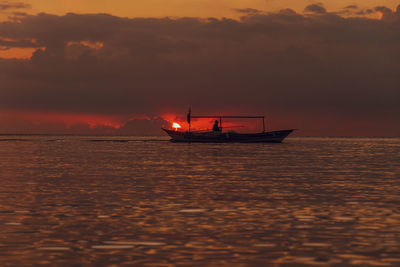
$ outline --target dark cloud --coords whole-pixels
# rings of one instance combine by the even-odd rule
[[[400,5],[399,5],[394,13],[391,9],[385,6],[376,6],[374,10],[382,14],[382,20],[389,21],[398,21],[400,17]]]
[[[31,40],[13,40],[1,39],[0,37],[0,46],[1,46],[7,49],[10,48],[17,48],[15,47],[22,48],[33,48],[38,46]]]
[[[346,9],[358,9],[358,6],[356,5],[349,5],[344,8]]]
[[[354,10],[348,9],[343,11],[345,12],[343,13],[346,13],[350,15],[355,15],[363,17],[367,15],[375,14],[376,12],[375,10],[371,9],[364,9]]]
[[[0,11],[8,10],[13,9],[27,9],[31,7],[30,5],[22,2],[14,2],[4,1],[0,1]]]
[[[375,6],[375,11],[378,11],[384,13],[392,13],[392,10],[389,8],[385,6],[377,6],[376,8]]]
[[[358,6],[356,5],[349,5],[338,11],[334,12],[333,13],[340,16],[340,15],[345,16],[364,16],[365,14],[364,10],[360,10]]]
[[[322,3],[318,3],[314,4],[311,4],[305,7],[304,11],[306,12],[322,14],[326,13],[326,9],[324,8]]]
[[[357,5],[348,5],[341,10],[337,12],[334,12],[338,15],[350,16],[357,17],[361,16],[362,17],[373,14],[377,13],[378,11],[368,8],[369,9],[361,8]]]
[[[261,10],[250,8],[246,8],[244,9],[232,9],[235,11],[239,13],[250,14],[256,14],[261,13]]]
[[[305,10],[315,12],[306,16],[288,9],[268,14],[249,14],[240,20],[184,18],[177,19],[161,18],[141,18],[131,19],[102,14],[83,15],[71,14],[60,16],[45,14],[19,16],[18,20],[0,23],[1,46],[38,48],[30,60],[0,59],[0,110],[33,110],[43,112],[54,112],[100,114],[147,114],[151,117],[168,111],[183,112],[189,104],[198,112],[231,111],[235,113],[266,113],[277,120],[307,113],[309,121],[315,121],[314,127],[319,127],[314,116],[336,118],[336,127],[343,118],[370,120],[372,124],[385,119],[395,131],[400,113],[398,86],[400,82],[400,26],[399,13],[380,8],[376,11],[389,13],[391,19],[348,18],[330,13],[308,6]],[[300,124],[292,127],[303,128]]]
[[[365,12],[365,14],[371,14],[375,12],[371,9],[366,9]]]
[[[160,128],[162,127],[166,127],[170,126],[168,122],[167,122],[161,118],[155,118],[153,119],[134,119],[130,120],[121,127],[120,129],[116,130],[119,134],[126,135],[159,135],[160,133]]]

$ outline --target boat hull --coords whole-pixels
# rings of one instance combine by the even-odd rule
[[[258,133],[244,134],[233,132],[227,132],[223,133],[217,132],[207,132],[203,133],[199,132],[186,132],[170,130],[162,128],[171,138],[171,142],[188,142],[211,143],[230,143],[234,142],[241,143],[281,143],[290,133],[294,131],[293,129],[267,132]]]

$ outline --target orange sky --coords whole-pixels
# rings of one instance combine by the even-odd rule
[[[185,112],[188,105],[198,106],[195,113],[240,114],[268,115],[267,127],[275,129],[288,127],[304,129],[304,135],[327,135],[334,126],[336,135],[379,135],[383,132],[389,135],[399,135],[399,128],[393,124],[398,107],[396,101],[398,81],[398,35],[391,23],[400,17],[399,0],[328,0],[324,1],[302,0],[115,0],[0,0],[0,21],[10,20],[1,24],[0,39],[0,132],[17,132],[27,126],[34,128],[42,124],[60,131],[75,125],[87,125],[89,131],[99,126],[129,130],[147,125],[143,120],[141,126],[134,125],[131,120],[139,118],[131,114],[146,114],[148,120],[158,131],[161,125],[177,121],[186,129]],[[232,20],[178,19],[180,17],[227,17],[237,19],[235,24]],[[310,4],[316,4],[323,12],[308,13],[303,10]],[[203,129],[213,125],[211,121],[197,121],[193,127]],[[333,12],[348,23],[336,23],[329,12]],[[342,12],[346,6],[358,7],[351,10],[372,12]],[[121,17],[144,17],[157,19],[121,19]],[[173,108],[169,115],[159,107]],[[135,25],[146,30],[146,34],[135,30]],[[238,123],[225,122],[224,126],[234,126]],[[287,7],[297,12],[284,13]],[[360,20],[351,18],[356,15],[365,17]],[[326,15],[326,21],[319,19],[321,14]],[[168,16],[177,19],[159,19]],[[306,19],[296,22],[299,16]],[[103,13],[114,15],[89,15]]]
[[[285,8],[290,8],[299,12],[303,10],[306,5],[322,2],[328,11],[339,11],[344,7],[350,5],[357,5],[361,8],[370,8],[383,5],[394,9],[400,2],[396,0],[335,0],[317,1],[303,0],[148,0],[144,1],[132,0],[56,0],[24,0],[20,1],[31,5],[31,9],[27,12],[35,14],[41,12],[56,14],[64,14],[69,12],[80,13],[106,13],[119,16],[132,17],[156,17],[173,16],[220,17],[236,17],[239,15],[233,9],[253,8],[263,11],[276,11]]]
[[[327,10],[333,12],[340,11],[345,7],[351,5],[357,5],[359,9],[372,8],[378,6],[386,6],[395,10],[400,1],[396,0],[331,0],[323,1],[301,0],[193,0],[148,0],[144,1],[126,0],[116,0],[112,1],[106,0],[25,0],[21,1],[4,1],[4,3],[22,3],[27,4],[27,8],[12,8],[0,11],[0,21],[8,20],[14,11],[19,11],[31,14],[37,14],[42,12],[52,14],[63,15],[70,12],[83,14],[94,13],[105,13],[123,17],[163,17],[167,16],[174,17],[215,17],[219,18],[223,17],[238,18],[244,14],[236,11],[239,9],[245,9],[249,8],[259,10],[262,12],[275,12],[284,8],[290,8],[301,13],[307,5],[314,3],[322,3]],[[28,59],[36,49],[30,48],[19,48],[3,49],[0,45],[0,58],[23,58]],[[370,16],[375,16],[378,14],[374,14]]]

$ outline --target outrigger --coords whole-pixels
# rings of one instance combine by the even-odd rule
[[[199,116],[192,116],[190,107],[187,116],[187,121],[189,125],[189,130],[185,131],[171,130],[162,128],[171,138],[171,142],[192,142],[215,143],[228,143],[232,142],[249,143],[281,143],[288,135],[294,131],[294,129],[272,131],[266,132],[265,121],[265,116],[219,116],[215,115]],[[239,133],[232,131],[222,132],[222,119],[232,119],[230,118],[247,119],[262,119],[263,131],[259,133]],[[191,131],[191,118],[202,119],[219,119],[220,127],[220,131]]]

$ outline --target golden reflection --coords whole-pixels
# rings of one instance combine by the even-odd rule
[[[68,136],[0,136],[0,161],[1,173],[5,179],[0,179],[0,222],[2,226],[0,230],[0,265],[28,265],[33,262],[57,265],[121,265],[125,263],[142,266],[194,265],[206,266],[223,264],[233,266],[261,265],[266,266],[308,265],[317,266],[347,266],[351,265],[398,266],[400,259],[398,198],[399,186],[396,170],[391,173],[387,169],[398,170],[399,139],[393,139],[374,148],[370,156],[383,149],[387,151],[386,160],[378,160],[374,157],[352,157],[352,148],[368,146],[377,140],[345,139],[350,145],[336,146],[337,140],[304,138],[281,145],[175,144],[165,141],[145,141],[129,137],[130,142],[113,142],[127,137],[101,137],[103,142],[90,142],[96,137]],[[360,163],[375,169],[373,175],[360,171]],[[323,146],[328,152],[321,150],[311,156],[301,156]]]

